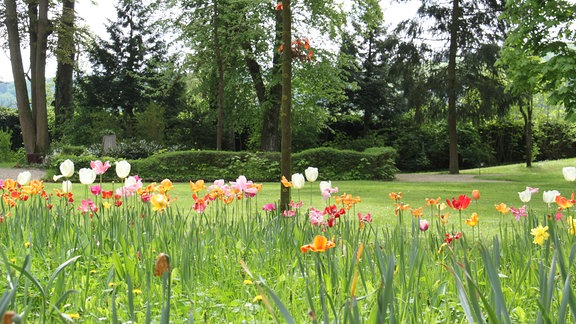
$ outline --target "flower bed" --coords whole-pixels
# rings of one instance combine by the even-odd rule
[[[576,315],[576,305],[573,289],[576,223],[573,217],[574,197],[565,197],[554,191],[543,191],[544,205],[530,202],[539,189],[527,188],[518,195],[524,207],[510,207],[504,202],[495,206],[494,214],[515,215],[505,222],[502,217],[495,238],[484,238],[479,231],[484,216],[463,214],[482,200],[478,191],[448,199],[426,198],[421,208],[402,203],[404,194],[394,191],[384,203],[395,207],[395,221],[385,226],[374,225],[372,214],[356,212],[362,197],[344,193],[327,181],[318,181],[323,204],[311,205],[300,199],[300,193],[317,181],[318,169],[310,168],[281,182],[292,189],[296,199],[283,211],[272,201],[258,201],[261,185],[241,176],[234,181],[189,181],[193,204],[189,207],[175,207],[174,184],[169,180],[146,184],[137,175],[131,175],[131,165],[125,161],[115,164],[117,183],[106,183],[101,180],[113,165],[96,161],[76,172],[72,161],[64,161],[56,178],[63,186],[52,192],[47,192],[42,181],[32,180],[25,171],[15,180],[7,179],[2,182],[3,195],[0,225],[2,269],[5,293],[0,301],[0,314],[33,322],[50,323],[60,318],[81,322],[116,321],[180,323],[191,319],[220,322],[333,322],[501,322],[572,321]],[[567,168],[565,174],[567,180],[576,180],[576,169]],[[80,178],[72,191],[71,176]]]

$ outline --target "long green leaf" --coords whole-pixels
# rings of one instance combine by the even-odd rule
[[[278,308],[284,319],[286,323],[296,324],[294,323],[296,323],[292,316],[288,310],[272,289],[265,284],[264,285],[264,280],[260,277],[260,281],[266,289],[267,292],[270,296]]]
[[[48,291],[51,287],[53,282],[60,272],[62,271],[68,266],[73,263],[78,259],[82,257],[81,255],[78,255],[66,261],[59,266],[53,273],[47,285],[47,289]]]

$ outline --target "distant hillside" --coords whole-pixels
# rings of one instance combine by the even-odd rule
[[[0,81],[0,106],[11,108],[17,108],[16,101],[16,96],[13,82],[4,82]]]
[[[14,108],[15,109],[17,108],[17,104],[15,90],[13,82],[6,82],[0,81],[0,107]],[[49,98],[53,96],[54,90],[54,85],[53,78],[49,78],[46,80],[46,84]],[[30,83],[28,82],[28,91],[30,94]]]

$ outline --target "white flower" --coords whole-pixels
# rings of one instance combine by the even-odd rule
[[[549,207],[550,205],[550,204],[555,202],[556,201],[556,197],[561,195],[559,191],[555,190],[551,190],[549,191],[544,191],[543,194],[543,198],[544,202],[548,204]]]
[[[332,188],[331,181],[321,181],[319,187],[320,185],[320,191],[323,192]]]
[[[72,191],[72,182],[70,180],[66,180],[62,182],[62,192],[67,193]]]
[[[31,180],[32,175],[31,175],[30,171],[25,171],[20,173],[19,173],[17,177],[17,182],[21,185],[23,186],[28,184]]]
[[[316,181],[316,180],[318,176],[318,168],[313,167],[309,167],[305,170],[305,174],[307,181],[312,182]]]
[[[96,173],[93,169],[89,168],[83,168],[79,170],[79,179],[82,184],[88,185],[93,184],[96,178]]]
[[[297,173],[292,175],[291,180],[292,184],[294,189],[301,189],[303,188],[305,184],[305,180],[304,175],[300,174],[302,173]]]
[[[123,161],[116,162],[116,172],[119,178],[123,179],[127,177],[129,175],[131,167],[129,163],[127,161],[123,160]]]
[[[572,182],[576,180],[576,167],[564,167],[562,170],[565,180],[568,181]]]
[[[59,175],[54,175],[52,180],[56,181],[61,178],[64,177],[68,178],[72,176],[74,173],[74,164],[69,158],[61,163],[59,167],[61,174]]]
[[[529,188],[528,187],[525,191],[519,192],[518,192],[520,200],[525,203],[528,203],[531,199],[532,192],[531,192]]]

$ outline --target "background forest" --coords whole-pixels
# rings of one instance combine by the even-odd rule
[[[293,64],[292,87],[292,151],[296,153],[310,148],[323,147],[361,151],[376,147],[394,147],[397,152],[396,166],[402,171],[447,169],[456,174],[458,169],[515,162],[576,157],[576,129],[572,121],[576,90],[573,85],[576,66],[574,39],[575,6],[571,1],[423,0],[416,16],[393,26],[388,24],[379,0],[293,0],[292,5]],[[102,136],[115,134],[119,145],[106,155],[134,159],[172,150],[280,151],[281,53],[282,16],[281,2],[253,0],[189,0],[149,1],[117,0],[115,20],[106,21],[108,37],[93,35],[74,14],[74,0],[43,1],[4,0],[6,9],[0,9],[2,40],[12,53],[15,47],[28,49],[35,62],[28,71],[19,72],[12,61],[15,84],[0,84],[2,103],[7,106],[18,96],[12,89],[24,86],[31,102],[0,110],[0,126],[11,133],[11,149],[25,148],[26,153],[47,155],[64,150],[102,155]],[[58,71],[55,79],[47,79],[38,68],[43,54],[58,58]],[[35,130],[33,143],[24,143],[21,134]],[[44,20],[49,22],[43,35],[37,33]],[[33,111],[29,121],[21,115]],[[19,43],[14,43],[14,33],[19,36]]]

